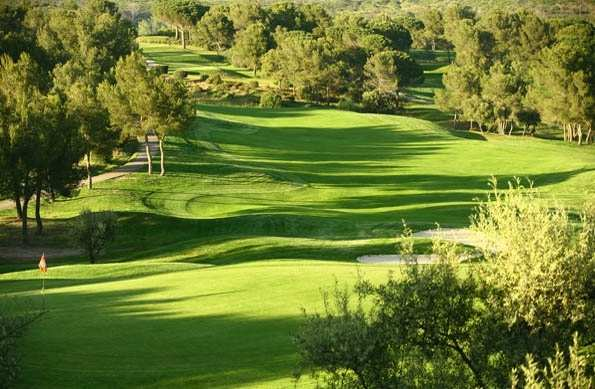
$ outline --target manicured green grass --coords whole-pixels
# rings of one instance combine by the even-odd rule
[[[20,387],[120,387],[124,386],[234,388],[293,387],[292,374],[298,357],[291,337],[300,324],[302,307],[319,311],[322,301],[320,291],[356,280],[358,270],[376,282],[386,279],[390,266],[359,266],[354,261],[360,254],[393,253],[402,218],[416,230],[432,227],[436,221],[443,226],[466,226],[476,197],[484,197],[490,175],[506,180],[516,176],[532,178],[548,199],[556,198],[572,207],[595,194],[595,149],[536,139],[492,136],[448,131],[433,122],[405,116],[369,115],[322,109],[297,108],[276,110],[199,105],[196,120],[182,137],[169,138],[166,146],[168,175],[161,177],[135,173],[124,179],[98,183],[93,191],[82,189],[78,196],[42,206],[53,238],[43,244],[61,246],[68,243],[68,222],[84,208],[118,211],[121,231],[99,265],[86,265],[83,258],[48,258],[50,269],[43,298],[38,292],[42,282],[32,260],[0,265],[0,301],[16,300],[17,304],[38,306],[43,300],[49,312],[30,329],[20,345],[23,357]],[[19,234],[15,224],[7,223],[14,210],[0,211],[0,247],[13,244]],[[427,250],[428,242],[419,242],[418,251]],[[309,387],[312,383],[305,379],[298,387]]]
[[[297,356],[291,338],[300,322],[300,307],[320,308],[320,288],[330,289],[336,277],[341,283],[354,281],[358,266],[352,263],[359,254],[392,253],[402,218],[419,230],[438,222],[445,226],[466,226],[474,198],[483,196],[489,176],[530,176],[546,194],[576,205],[595,192],[595,156],[592,148],[572,146],[542,140],[469,135],[448,132],[431,123],[419,119],[323,110],[294,109],[272,110],[208,106],[198,106],[199,118],[183,137],[171,138],[167,145],[168,174],[162,178],[134,172],[128,179],[99,183],[94,191],[83,190],[77,197],[44,206],[43,214],[57,222],[75,216],[82,208],[111,209],[121,214],[121,232],[102,265],[68,264],[68,259],[50,270],[45,299],[49,311],[22,342],[24,357],[21,387],[131,386],[266,387],[290,387]],[[40,278],[35,271],[15,271],[35,264],[5,266],[0,280],[0,292],[22,299],[30,296],[39,301]],[[390,267],[361,266],[362,271],[373,279],[382,280]]]
[[[199,74],[210,74],[218,70],[223,72],[226,79],[236,80],[240,81],[263,80],[257,77],[253,77],[253,72],[246,69],[236,67],[230,64],[224,56],[212,51],[208,51],[193,47],[189,47],[185,50],[180,46],[173,46],[165,44],[153,43],[145,43],[141,42],[140,46],[144,54],[147,58],[163,64],[168,64],[170,73],[180,70],[188,71],[189,79],[194,79]]]

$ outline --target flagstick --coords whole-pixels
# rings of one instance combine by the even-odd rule
[[[44,274],[42,274],[42,283],[41,294],[44,294],[45,278]]]

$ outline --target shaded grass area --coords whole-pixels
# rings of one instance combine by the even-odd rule
[[[39,276],[32,272],[23,272],[0,280],[2,290],[32,290],[18,295],[37,301],[43,299],[48,312],[23,341],[23,374],[19,387],[142,386],[160,387],[183,386],[224,388],[233,387],[292,387],[292,371],[298,360],[291,340],[300,323],[299,307],[307,306],[309,310],[320,309],[320,287],[329,289],[333,284],[335,276],[350,284],[357,277],[354,266],[322,262],[289,263],[273,261],[258,264],[218,267],[182,266],[179,270],[159,263],[145,265],[154,267],[155,275],[140,275],[135,272],[128,277],[112,273],[113,265],[96,265],[100,276],[95,275],[85,266],[72,266],[53,268],[46,282],[46,292],[43,297],[34,291],[40,286]],[[372,279],[386,279],[386,268],[369,267],[363,271]],[[310,382],[306,379],[299,387],[310,387]],[[111,267],[107,272],[101,270],[105,266]]]

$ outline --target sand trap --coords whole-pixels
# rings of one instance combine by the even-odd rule
[[[413,237],[417,238],[440,239],[477,248],[486,248],[488,245],[488,241],[485,236],[478,232],[463,228],[453,229],[437,229],[422,231],[413,234]],[[423,254],[410,256],[406,258],[400,255],[396,254],[394,255],[369,255],[358,257],[357,261],[364,264],[397,264],[402,265],[411,263],[424,264],[430,264],[438,260],[438,256],[434,254]],[[477,258],[481,256],[480,254],[468,254],[461,257],[460,260],[463,261]]]
[[[404,258],[400,255],[370,255],[362,256],[357,258],[358,262],[365,264],[408,264],[412,263],[423,264],[430,264],[437,260],[438,256],[433,254],[431,255],[422,254],[422,255],[413,255],[413,262],[411,257],[407,258]]]

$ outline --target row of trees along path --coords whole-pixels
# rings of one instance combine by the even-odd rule
[[[92,179],[91,155],[110,156],[122,138],[144,137],[146,150],[151,148],[147,133],[156,134],[161,156],[161,175],[165,175],[165,137],[183,131],[194,113],[189,101],[186,85],[180,80],[150,71],[135,42],[136,30],[132,24],[121,16],[116,5],[108,0],[88,0],[81,5],[49,7],[45,5],[25,6],[17,4],[0,8],[0,21],[10,19],[11,23],[0,23],[0,198],[12,200],[22,227],[23,243],[28,242],[28,205],[32,199],[35,203],[35,217],[38,235],[43,232],[40,204],[43,197],[53,200],[57,196],[71,196],[85,174],[81,161],[86,159],[86,173],[89,189],[98,178]],[[105,176],[111,178],[135,168],[137,162]],[[144,154],[151,174],[151,159],[148,151]],[[10,204],[0,202],[0,208]]]

